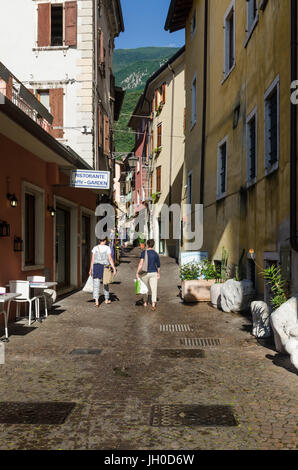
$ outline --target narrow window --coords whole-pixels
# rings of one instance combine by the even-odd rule
[[[279,80],[277,79],[267,92],[265,96],[265,167],[267,171],[273,170],[277,168],[279,157]]]
[[[161,192],[161,166],[160,166],[156,168],[156,192]]]
[[[35,199],[34,195],[28,194],[26,192],[25,197],[25,266],[31,265],[35,265]]]
[[[225,196],[226,192],[227,169],[227,141],[226,139],[220,143],[218,149],[218,176],[217,193],[217,197],[219,198]]]
[[[197,94],[197,83],[196,76],[193,80],[192,85],[192,95],[191,93],[192,99],[192,118],[191,122],[193,126],[194,125],[196,121],[196,112]]]
[[[229,73],[235,64],[235,16],[234,1],[229,8],[225,16],[224,23],[225,38],[224,42],[225,46],[225,64],[224,68],[225,76]]]
[[[247,29],[248,33],[250,32],[255,23],[257,19],[258,13],[258,4],[257,0],[247,0]]]
[[[189,172],[188,175],[187,193],[187,202],[188,204],[192,204],[192,172]]]
[[[42,103],[41,104],[47,108],[49,112],[51,112],[50,105],[50,95],[49,90],[38,90],[37,93],[38,100]]]
[[[62,46],[63,44],[63,7],[60,5],[52,5],[51,8],[51,46]]]
[[[255,182],[257,171],[256,172],[257,154],[257,115],[255,109],[248,118],[247,121],[247,130],[246,128],[247,136],[247,184]]]
[[[157,127],[157,146],[158,148],[162,146],[162,124],[159,124]]]
[[[191,21],[191,39],[192,39],[196,30],[196,10],[195,8]]]

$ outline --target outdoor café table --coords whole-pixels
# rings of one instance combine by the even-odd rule
[[[1,294],[0,297],[0,314],[4,314],[5,326],[5,339],[1,340],[0,338],[0,341],[3,341],[8,342],[8,316],[6,311],[4,307],[5,307],[5,303],[15,298],[20,296],[22,294],[14,293],[8,293],[6,294]]]
[[[34,297],[38,297],[43,295],[45,289],[48,289],[57,285],[59,283],[55,282],[30,282],[29,284],[30,288],[34,290]],[[41,321],[41,319],[38,320]]]

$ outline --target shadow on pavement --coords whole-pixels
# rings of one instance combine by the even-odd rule
[[[265,357],[273,362],[273,364],[279,367],[283,368],[292,373],[298,376],[298,372],[295,367],[291,364],[289,355],[285,355],[280,353],[276,353],[275,356],[268,354]]]

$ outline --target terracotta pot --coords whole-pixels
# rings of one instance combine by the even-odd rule
[[[211,286],[215,284],[215,280],[182,280],[182,297],[185,302],[210,302],[210,292]]]
[[[145,248],[145,244],[144,243],[140,243],[140,245],[139,245],[141,249],[144,249]]]

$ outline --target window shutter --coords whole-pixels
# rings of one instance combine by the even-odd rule
[[[110,125],[108,116],[105,115],[104,118],[104,151],[105,155],[109,155],[110,151]]]
[[[77,2],[75,1],[69,1],[65,3],[65,44],[69,46],[76,46],[77,44]]]
[[[102,115],[101,108],[99,105],[98,110],[98,146],[101,147],[102,147],[103,140],[102,137]]]
[[[156,192],[160,192],[161,190],[161,166],[160,166],[156,168]]]
[[[164,105],[166,101],[166,83],[163,83],[162,86],[162,101]]]
[[[63,89],[52,89],[49,91],[50,95],[50,111],[53,117],[53,122],[52,126],[55,127],[63,127],[63,101],[64,93]],[[52,134],[55,138],[63,138],[64,133],[63,129],[53,129]]]
[[[38,47],[43,47],[50,46],[51,40],[50,41],[51,31],[51,4],[49,3],[38,4]]]
[[[155,111],[157,111],[158,107],[158,90],[155,90]]]
[[[157,147],[161,147],[162,143],[162,124],[159,124],[157,128],[158,135],[157,136]]]
[[[100,64],[103,64],[104,62],[104,35],[103,31],[101,31],[99,37],[99,60]]]

